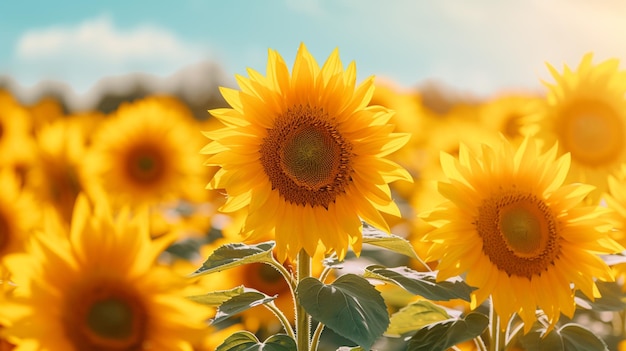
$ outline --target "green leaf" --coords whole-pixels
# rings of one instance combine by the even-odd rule
[[[442,351],[462,342],[472,339],[482,334],[489,324],[489,320],[487,316],[479,313],[472,312],[462,319],[441,321],[427,326],[416,332],[407,344],[407,351]]]
[[[470,293],[475,289],[467,285],[461,278],[456,277],[440,282],[436,282],[436,272],[419,272],[406,267],[389,268],[377,265],[367,266],[364,275],[365,278],[372,278],[393,283],[412,293],[433,301],[448,301],[452,299],[461,299],[466,301],[470,301]]]
[[[213,291],[203,295],[188,296],[187,298],[195,302],[211,306],[219,306],[224,302],[235,296],[240,295],[244,292],[244,286],[238,286],[238,287],[228,290]]]
[[[232,243],[223,245],[216,249],[207,259],[200,268],[191,274],[190,277],[194,277],[224,270],[246,264],[258,262],[267,262],[271,260],[272,250],[276,244],[272,241],[268,241],[254,245],[248,245],[240,243]]]
[[[622,311],[626,309],[626,298],[623,293],[619,284],[614,282],[595,281],[596,285],[602,296],[592,301],[578,289],[576,292],[576,301],[578,305],[585,309],[597,311]]]
[[[562,336],[565,349],[569,351],[592,351],[608,350],[606,343],[600,338],[589,330],[579,325],[573,323],[569,323],[560,328],[559,332]]]
[[[546,350],[561,351],[565,350],[561,337],[557,333],[553,331],[547,335],[543,336],[543,331],[546,331],[543,328],[538,330],[533,330],[528,333],[524,335],[519,336],[519,341],[522,346],[525,350]]]
[[[427,325],[444,320],[450,319],[451,317],[446,310],[441,307],[434,304],[429,301],[422,300],[415,302],[404,307],[391,316],[390,323],[385,335],[392,337],[399,337],[405,334],[418,330]]]
[[[279,334],[273,335],[261,343],[253,333],[246,331],[240,331],[229,336],[222,344],[217,347],[216,351],[297,351],[297,347],[295,341],[287,335],[283,334]]]
[[[238,295],[232,297],[222,304],[221,304],[216,313],[215,317],[212,321],[212,324],[218,323],[234,315],[256,306],[268,303],[276,299],[276,296],[269,296],[253,289],[248,288],[244,288],[244,292]]]
[[[363,227],[362,235],[363,239],[363,243],[369,244],[381,247],[417,260],[427,268],[426,264],[418,256],[409,241],[399,236],[393,234],[389,234],[374,227],[362,221]]]
[[[528,333],[519,337],[520,344],[527,350],[545,350],[584,351],[609,351],[606,343],[600,338],[589,330],[575,323],[567,323],[557,330],[553,330],[545,336],[546,327],[537,328],[532,330]]]
[[[354,342],[368,351],[373,343],[388,328],[389,320],[386,306],[380,294],[368,281],[361,277],[353,274],[347,274],[341,276],[330,284],[324,284],[313,278],[305,278],[297,286],[297,298],[305,310],[315,319],[342,336]]]

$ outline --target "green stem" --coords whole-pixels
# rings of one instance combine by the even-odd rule
[[[486,346],[482,337],[480,336],[477,337],[473,339],[475,340],[473,340],[477,350],[480,351],[486,351],[488,350]]]
[[[320,282],[324,283],[327,278],[330,274],[332,272],[333,268],[329,267],[325,267],[319,277]]]
[[[275,268],[278,272],[280,272],[283,277],[288,284],[290,288],[292,295],[295,296],[296,285],[297,283],[293,278],[292,274],[279,262],[272,255],[270,260],[263,261],[266,263],[270,265]]]
[[[275,305],[274,301],[272,301],[263,305],[267,308],[278,318],[287,334],[294,339],[296,337],[292,328],[290,322],[283,312]]]
[[[490,338],[489,351],[504,351],[505,347],[505,334],[500,325],[500,317],[495,310],[494,305],[492,300],[490,303]]]
[[[311,345],[311,350],[313,351],[317,351],[320,339],[322,332],[324,329],[324,324],[320,323],[318,323],[313,335]]]
[[[620,311],[619,314],[619,328],[617,331],[616,335],[624,335],[626,332],[626,311]]]
[[[296,300],[296,324],[297,350],[300,351],[310,351],[310,317],[303,307],[300,305],[298,297]],[[311,258],[304,249],[301,249],[298,255],[297,264],[297,279],[298,283],[304,279],[311,276]]]

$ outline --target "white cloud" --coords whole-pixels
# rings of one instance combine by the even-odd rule
[[[185,41],[163,28],[147,25],[136,26],[130,29],[124,30],[118,29],[109,16],[104,16],[89,19],[75,26],[57,26],[46,28],[29,30],[21,35],[15,48],[16,64],[14,73],[20,81],[32,84],[43,78],[64,80],[79,90],[88,88],[103,76],[140,72],[162,75],[170,74],[183,66],[209,58],[207,47],[202,45]]]

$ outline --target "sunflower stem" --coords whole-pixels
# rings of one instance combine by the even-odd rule
[[[486,351],[488,350],[481,336],[479,336],[473,339],[473,340],[477,350],[480,351]]]
[[[311,350],[313,351],[317,351],[322,331],[324,330],[325,325],[322,323],[318,323],[313,335],[311,345]]]
[[[275,268],[283,277],[289,286],[291,291],[292,295],[295,296],[295,291],[297,282],[294,279],[291,273],[279,262],[272,255],[270,260],[266,261],[265,262]]]
[[[289,321],[289,320],[281,310],[275,305],[274,301],[270,301],[269,303],[262,305],[264,306],[268,309],[278,318],[282,325],[286,333],[291,337],[295,339],[295,335],[290,322]]]
[[[505,351],[505,334],[500,325],[500,317],[495,309],[492,299],[490,303],[490,336],[489,351]]]
[[[296,326],[297,348],[298,351],[310,351],[310,332],[311,320],[309,315],[301,305],[298,298],[296,298]],[[297,280],[299,284],[304,279],[311,276],[311,258],[305,250],[301,249],[298,255],[297,264]]]
[[[327,279],[331,272],[332,272],[333,268],[329,267],[325,267],[319,277],[319,280],[323,283],[324,283],[326,279]]]

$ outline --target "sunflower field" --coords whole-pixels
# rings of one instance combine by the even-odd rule
[[[215,87],[220,97],[197,107],[175,95],[153,94],[121,98],[115,104],[83,111],[68,111],[60,100],[50,97],[31,103],[22,102],[8,89],[0,90],[0,350],[304,351],[549,350],[626,350],[626,187],[626,71],[617,59],[597,60],[589,52],[576,67],[546,65],[552,79],[543,81],[543,94],[504,93],[482,101],[421,90],[401,90],[370,77],[358,82],[356,62],[342,63],[338,48],[324,58],[314,58],[303,43],[289,66],[279,52],[269,49],[265,73],[251,69],[236,78],[237,88]]]

